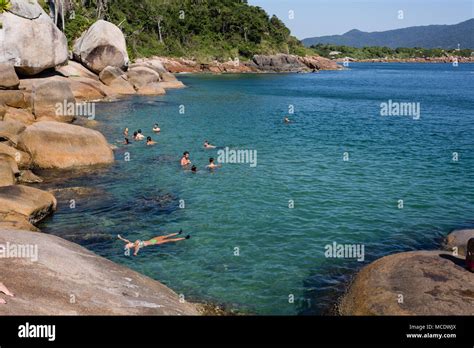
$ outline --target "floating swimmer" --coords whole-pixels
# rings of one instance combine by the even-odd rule
[[[192,163],[190,159],[189,160],[190,155],[188,151],[185,151],[183,154],[183,155],[180,162],[183,167],[190,165]]]
[[[290,121],[289,117],[286,116],[284,119],[284,123],[289,124],[287,123],[291,123],[291,119]]]
[[[209,165],[206,166],[206,168],[211,169],[211,170],[217,168],[219,168],[223,165],[216,165],[214,162],[214,158],[210,158],[209,161]]]
[[[206,140],[204,143],[204,148],[209,149],[214,149],[217,147],[213,145],[212,145]]]
[[[127,128],[125,128],[123,132],[124,137],[128,137],[129,133],[129,129]]]
[[[179,232],[163,236],[158,236],[149,240],[145,241],[137,240],[134,243],[118,235],[117,236],[119,239],[126,243],[125,248],[127,250],[134,249],[133,255],[136,256],[141,248],[153,245],[158,245],[190,239],[190,235],[185,236],[187,237],[169,239],[169,238],[182,234],[182,229]]]
[[[3,293],[8,296],[13,297],[14,297],[14,294],[10,292],[2,282],[0,282],[0,292]],[[6,304],[6,301],[2,298],[0,298],[0,304]]]
[[[134,132],[134,140],[136,141],[140,141],[145,139],[145,137],[142,133],[141,129],[137,130],[139,131]]]
[[[158,124],[155,124],[153,127],[153,132],[158,133],[162,130],[160,129]]]
[[[124,145],[129,145],[130,143],[128,138],[125,138],[123,144]]]
[[[191,172],[196,173],[197,173],[197,168],[194,164],[191,169]]]
[[[149,146],[151,146],[157,144],[155,141],[154,142],[150,136],[148,136],[146,141],[146,145]]]

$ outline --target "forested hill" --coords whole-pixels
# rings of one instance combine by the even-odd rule
[[[281,20],[274,16],[270,17],[262,8],[249,5],[246,0],[142,0],[136,1],[120,0],[40,0],[41,4],[49,10],[49,2],[56,2],[57,7],[64,3],[65,31],[70,43],[98,19],[105,19],[119,26],[125,34],[131,57],[158,55],[184,57],[194,57],[202,61],[209,59],[249,58],[256,54],[290,53],[303,55],[306,50],[298,40],[290,35],[290,31]]]
[[[304,39],[303,43],[308,46],[320,44],[330,44],[355,47],[384,46],[391,48],[408,47],[438,48],[449,49],[457,48],[459,43],[460,48],[467,48],[474,49],[474,18],[454,25],[438,25],[418,26],[379,32],[364,32],[354,29],[342,35],[323,36]]]

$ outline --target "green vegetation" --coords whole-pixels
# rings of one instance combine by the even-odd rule
[[[392,49],[388,47],[379,47],[375,46],[359,48],[346,46],[342,46],[327,44],[319,44],[311,46],[313,53],[324,57],[331,58],[351,57],[358,60],[365,59],[376,59],[380,58],[399,59],[434,57],[456,56],[469,57],[474,51],[469,49],[457,50],[445,50],[437,48],[432,49],[416,48],[400,48]],[[332,52],[341,52],[338,54],[329,54]]]
[[[155,55],[182,57],[193,57],[203,62],[215,59],[223,61],[237,57],[245,59],[257,54],[289,53],[303,55],[311,51],[302,45],[300,41],[290,35],[290,31],[277,16],[270,17],[262,8],[248,5],[246,0],[143,0],[137,1],[107,0],[72,0],[73,6],[66,19],[66,34],[70,43],[99,18],[107,20],[119,26],[125,34],[131,58]],[[75,14],[70,19],[72,10]]]
[[[0,0],[0,13],[2,13],[10,9],[12,5],[11,4],[9,0]]]

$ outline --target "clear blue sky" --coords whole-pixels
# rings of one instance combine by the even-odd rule
[[[455,24],[474,17],[474,0],[248,0],[249,4],[262,7],[271,15],[276,14],[292,30],[292,34],[301,39],[316,36],[342,34],[352,29],[358,29],[364,31],[381,31],[419,25],[440,24]],[[403,19],[398,19],[399,10],[403,11]],[[294,19],[289,19],[290,10],[294,12]]]

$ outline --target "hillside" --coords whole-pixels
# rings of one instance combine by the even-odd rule
[[[362,47],[371,46],[383,46],[391,48],[406,47],[440,48],[449,49],[457,48],[459,43],[461,48],[469,48],[474,49],[474,18],[454,25],[439,25],[419,26],[379,32],[365,32],[355,29],[341,35],[325,36],[309,38],[302,40],[303,44],[308,47],[319,44],[330,44],[342,46]]]
[[[216,59],[223,60],[251,57],[255,54],[289,53],[303,55],[306,51],[300,41],[290,35],[290,31],[277,16],[270,17],[262,8],[248,5],[246,0],[152,0],[130,1],[90,0],[64,0],[64,23],[66,35],[70,44],[98,19],[104,19],[117,25],[125,33],[130,57],[146,57],[154,55],[181,57],[193,57],[201,61]],[[40,0],[41,5],[49,12],[49,2],[55,2],[60,5],[60,1]],[[59,17],[58,26],[62,26],[60,6],[58,12]]]

